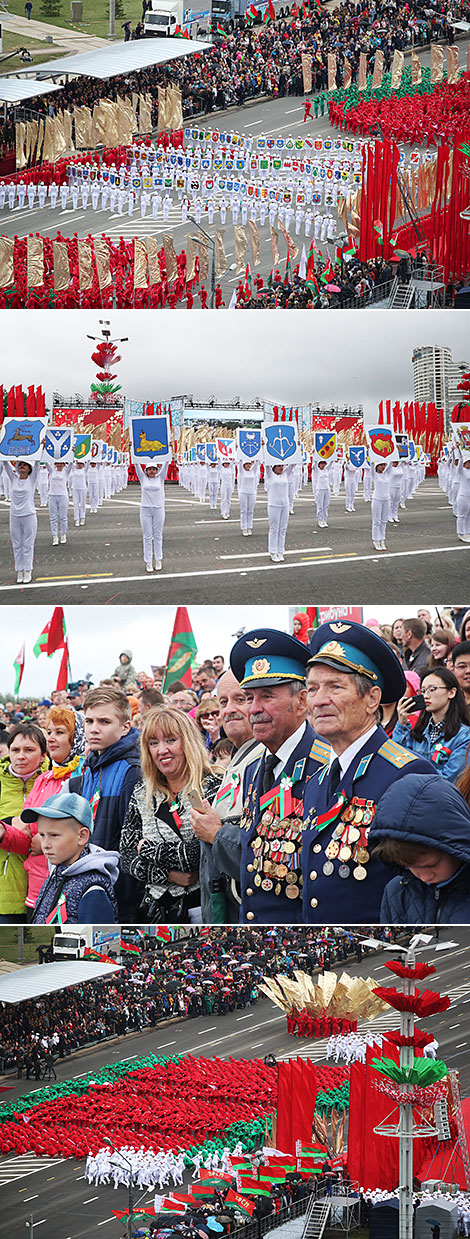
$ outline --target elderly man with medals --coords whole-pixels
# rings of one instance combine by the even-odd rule
[[[248,715],[255,739],[265,746],[262,757],[245,770],[243,790],[244,801],[241,819],[241,923],[295,923],[302,921],[302,884],[301,861],[303,798],[308,779],[328,760],[329,746],[318,739],[306,719],[307,701],[304,670],[310,654],[306,646],[285,633],[269,629],[260,629],[246,634],[233,646],[230,660],[232,671],[245,691],[248,702]]]
[[[404,672],[395,654],[382,638],[360,624],[351,622],[334,622],[321,625],[313,635],[307,673],[309,713],[316,733],[328,746],[324,764],[309,781],[305,789],[302,855],[303,891],[303,921],[323,924],[333,919],[338,923],[372,923],[380,921],[380,904],[385,885],[390,879],[390,869],[372,857],[368,845],[368,834],[381,796],[391,784],[405,774],[435,774],[435,768],[425,759],[410,760],[414,755],[389,738],[380,724],[380,705],[398,701],[403,696],[406,686]]]

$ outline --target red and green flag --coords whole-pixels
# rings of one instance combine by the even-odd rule
[[[327,284],[333,282],[335,277],[333,268],[330,259],[328,254],[325,261],[325,265],[320,273],[319,277],[320,281]]]
[[[159,926],[161,927],[156,927],[155,938],[161,941],[170,942],[172,941],[172,937],[171,930],[166,926]]]
[[[383,245],[383,225],[382,220],[378,219],[374,221],[373,228],[377,235],[379,245]]]
[[[225,1197],[224,1206],[238,1211],[252,1216],[256,1206],[249,1199],[238,1193],[230,1189]]]
[[[125,941],[121,937],[120,942],[120,950],[127,953],[131,954],[140,955],[140,951],[139,946]]]
[[[49,620],[39,635],[33,647],[33,653],[37,658],[42,653],[47,653],[48,636],[49,632],[50,622]]]
[[[187,687],[191,687],[192,680],[191,667],[197,652],[197,647],[186,607],[182,606],[176,608],[174,625],[162,685],[162,693],[167,692],[173,683],[180,681]]]
[[[104,963],[115,964],[116,960],[109,956],[100,953],[96,950],[92,948],[84,948],[84,957],[94,962],[100,962]]]
[[[14,661],[13,666],[15,673],[15,682],[13,692],[15,696],[18,692],[23,677],[25,662],[25,643],[24,641]]]
[[[251,1195],[259,1195],[269,1197],[270,1195],[270,1187],[263,1181],[245,1176],[242,1174],[237,1176],[237,1188],[242,1194]]]

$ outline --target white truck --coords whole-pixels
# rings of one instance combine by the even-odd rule
[[[178,29],[187,31],[192,38],[207,36],[209,27],[210,11],[209,7],[197,10],[185,7],[184,0],[148,0],[148,6],[144,18],[144,36],[159,37],[173,37]]]
[[[120,952],[120,926],[106,926],[76,925],[61,930],[59,929],[55,932],[53,944],[54,960],[77,960],[85,958],[86,951],[91,950],[118,959]]]

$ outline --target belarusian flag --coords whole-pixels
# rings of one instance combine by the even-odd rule
[[[224,27],[221,23],[217,22],[216,27],[216,32],[221,35],[226,35],[226,31]]]
[[[245,277],[245,295],[249,297],[251,290],[251,271],[249,261],[246,266]]]
[[[224,1206],[235,1209],[242,1213],[246,1213],[250,1216],[252,1216],[256,1206],[247,1198],[230,1189],[225,1197]]]
[[[17,694],[20,686],[24,671],[25,661],[25,644],[24,641],[13,663],[15,674],[15,683],[13,693],[15,695]]]
[[[261,1195],[266,1197],[270,1196],[270,1186],[260,1180],[241,1175],[237,1175],[237,1188],[241,1193],[249,1195]]]
[[[344,259],[354,256],[357,250],[355,243],[353,243],[345,247],[336,247],[336,259],[341,261],[341,254]]]
[[[120,949],[125,952],[140,955],[140,950],[138,946],[120,939]]]
[[[381,246],[383,243],[383,222],[379,219],[374,221],[373,227],[377,234],[378,242]]]
[[[187,687],[191,687],[192,680],[191,671],[191,665],[197,652],[197,648],[186,606],[177,607],[173,629],[162,685],[162,693],[166,692],[173,683],[180,681]]]
[[[315,1145],[302,1145],[299,1140],[296,1143],[296,1153],[297,1157],[309,1157],[326,1159],[328,1155],[326,1146],[319,1143]]]
[[[158,1211],[158,1212],[169,1213],[179,1213],[184,1214],[187,1209],[187,1204],[168,1197],[164,1197],[162,1202]]]
[[[37,658],[43,652],[47,653],[48,636],[49,632],[50,622],[49,620],[39,635],[33,647],[33,652]]]
[[[254,4],[250,4],[248,11],[249,16],[254,20],[255,20],[259,17],[259,13],[257,9]]]
[[[64,648],[66,637],[66,627],[63,607],[55,607],[48,627],[48,635],[46,652],[49,656],[58,650]]]
[[[66,690],[69,676],[69,663],[68,640],[65,636],[63,647],[63,653],[59,670],[56,688],[56,692]]]
[[[88,947],[84,949],[84,957],[93,961],[114,964],[116,963],[116,960],[109,956],[100,953],[94,949]]]
[[[324,267],[320,273],[319,278],[324,283],[330,283],[334,281],[334,271],[331,265],[331,263],[328,253]]]
[[[305,281],[307,272],[307,262],[305,249],[305,245],[303,245],[302,250],[301,258],[299,266],[299,278]]]
[[[162,941],[171,942],[172,940],[171,930],[166,926],[159,926],[161,927],[156,927],[155,938]]]
[[[286,267],[284,279],[284,286],[289,286],[289,278],[291,274],[291,261],[289,252],[288,250],[286,260]]]
[[[194,1196],[199,1196],[208,1198],[215,1195],[219,1189],[215,1185],[202,1181],[198,1180],[191,1185],[191,1191]]]

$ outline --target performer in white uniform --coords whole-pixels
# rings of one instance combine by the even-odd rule
[[[391,465],[384,463],[379,463],[373,468],[374,486],[372,501],[372,540],[376,550],[386,550],[385,538],[386,534],[386,526],[389,519],[390,507],[390,479]]]
[[[87,487],[87,475],[88,471],[87,467],[83,461],[77,461],[73,467],[71,480],[73,505],[74,509],[74,520],[76,526],[85,525],[86,509]]]
[[[319,528],[328,528],[328,514],[331,495],[331,489],[330,480],[332,468],[326,460],[321,460],[312,462],[312,487],[316,502],[317,510],[317,522]]]
[[[15,465],[7,460],[4,464],[4,470],[11,484],[10,533],[18,582],[27,584],[31,581],[34,553],[34,548],[37,529],[37,519],[34,503],[34,495],[39,469],[38,461],[32,464],[21,460]]]
[[[287,530],[289,515],[289,477],[294,467],[293,463],[288,465],[277,464],[273,466],[265,464],[265,483],[268,499],[268,523],[269,527],[268,542],[268,552],[273,562],[280,562],[284,560],[285,539]]]
[[[256,500],[259,477],[259,467],[256,462],[252,461],[239,462],[238,471],[238,490],[240,506],[240,525],[243,536],[251,536],[252,532],[253,517]]]
[[[220,483],[220,508],[222,519],[229,519],[231,500],[235,484],[235,464],[229,461],[221,461],[219,477]]]
[[[69,498],[67,488],[67,481],[72,469],[72,464],[51,460],[46,455],[45,462],[50,474],[49,505],[49,511],[51,531],[53,536],[52,541],[53,546],[59,545],[59,525],[60,527],[60,541],[63,545],[67,542],[68,520],[68,510]]]
[[[99,467],[96,461],[90,461],[89,469],[87,475],[88,494],[90,506],[90,510],[93,514],[98,511],[99,499]]]
[[[161,570],[162,564],[162,540],[165,512],[164,484],[168,471],[169,461],[164,464],[148,465],[145,469],[136,461],[135,468],[141,487],[140,521],[143,535],[143,547],[144,559],[147,572],[153,572],[153,556],[155,556],[155,571]]]

